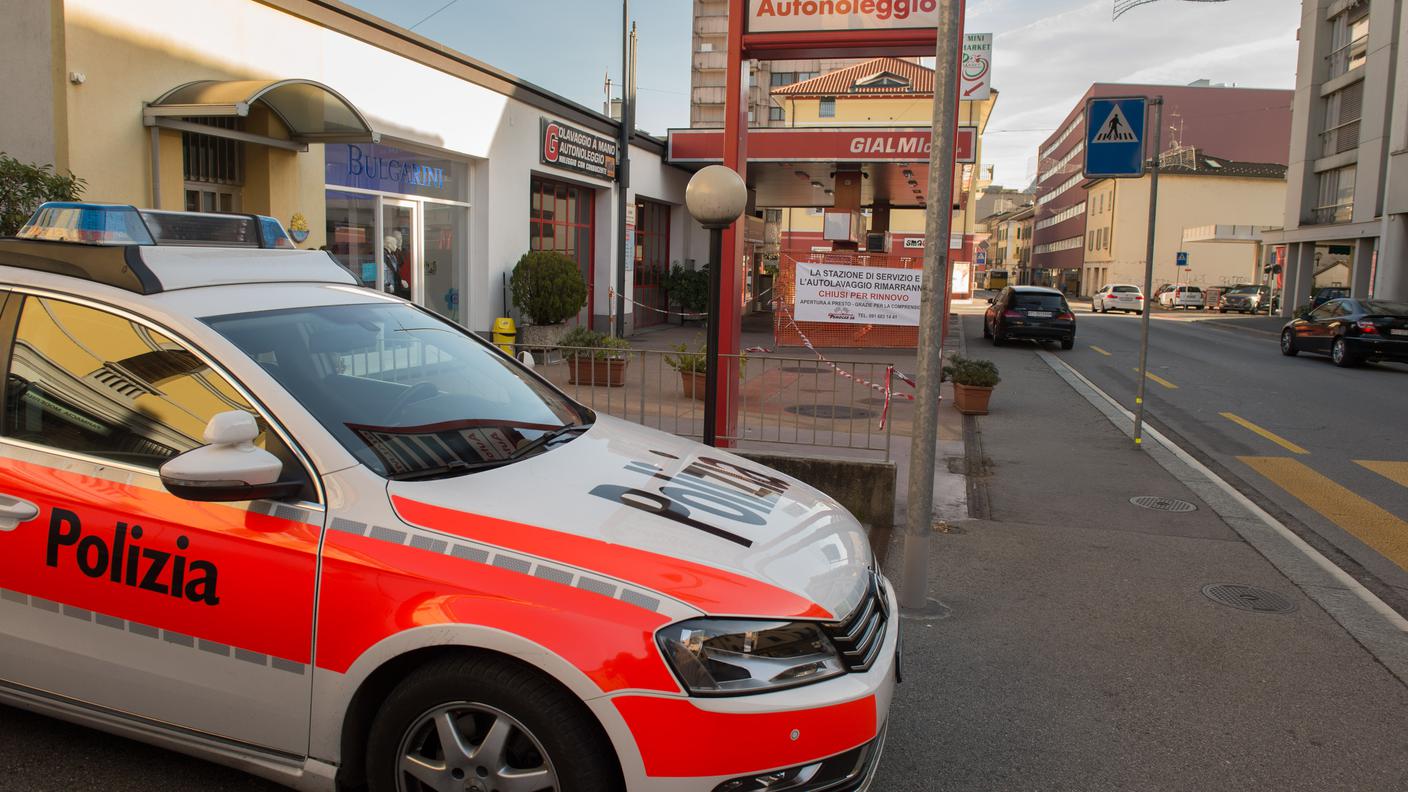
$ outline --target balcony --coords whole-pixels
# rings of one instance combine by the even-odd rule
[[[693,68],[696,70],[722,70],[726,67],[727,53],[722,51],[713,51],[711,52],[696,52],[693,56]]]
[[[1351,222],[1353,215],[1353,202],[1317,207],[1312,210],[1309,222],[1315,225],[1326,225],[1346,223]]]
[[[1367,59],[1367,46],[1368,38],[1367,34],[1357,38],[1346,45],[1336,50],[1327,56],[1329,67],[1328,79],[1334,79],[1364,65]]]
[[[1320,133],[1323,141],[1323,150],[1322,157],[1328,157],[1358,148],[1360,141],[1360,119],[1355,119]]]

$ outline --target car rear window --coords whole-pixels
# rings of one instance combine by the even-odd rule
[[[1186,293],[1201,293],[1201,289],[1198,287],[1182,287],[1182,291]]]
[[[1025,293],[1018,293],[1013,296],[1012,307],[1038,310],[1063,311],[1067,308],[1065,300],[1061,295],[1055,294]]]
[[[1113,291],[1117,293],[1136,293],[1139,291],[1137,287],[1133,286],[1113,286]]]
[[[1231,290],[1228,294],[1254,294],[1260,291],[1259,287],[1250,286],[1248,287],[1239,287]]]

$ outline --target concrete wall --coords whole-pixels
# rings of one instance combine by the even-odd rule
[[[737,452],[742,456],[792,476],[828,494],[848,510],[863,524],[871,529],[887,530],[893,528],[895,505],[897,473],[894,462],[877,462],[798,455],[776,455],[743,450]]]
[[[62,169],[67,167],[62,111],[62,94],[66,79],[63,70],[63,37],[58,33],[63,23],[63,5],[57,0],[0,0],[0,17],[5,28],[5,46],[0,46],[0,74],[4,77],[0,92],[0,151],[26,163],[53,164]]]

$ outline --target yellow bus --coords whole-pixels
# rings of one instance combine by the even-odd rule
[[[995,270],[990,270],[987,275],[986,286],[987,290],[998,290],[1006,288],[1009,284],[1008,272],[1006,270],[999,269]]]

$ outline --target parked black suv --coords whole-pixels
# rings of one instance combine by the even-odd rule
[[[1014,286],[1004,289],[996,298],[991,298],[984,319],[984,337],[991,339],[996,346],[1012,339],[1058,340],[1063,349],[1070,350],[1074,345],[1076,318],[1061,291],[1049,288],[1026,286]]]

